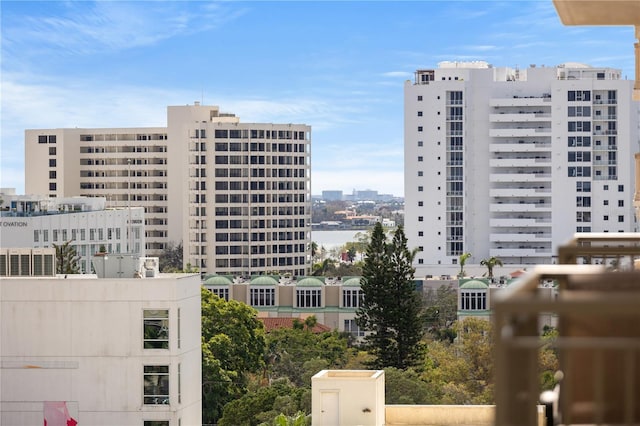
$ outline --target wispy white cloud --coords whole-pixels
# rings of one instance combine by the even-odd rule
[[[409,78],[413,77],[413,72],[401,71],[389,71],[391,72],[386,72],[382,74],[383,77],[398,78]]]
[[[224,3],[146,2],[101,1],[97,2],[72,2],[70,7],[63,9],[65,13],[54,16],[48,16],[36,13],[13,19],[3,19],[3,48],[20,55],[39,53],[54,50],[56,54],[88,54],[106,51],[116,51],[137,47],[152,45],[173,37],[207,30],[237,19],[245,12],[244,8],[226,7]],[[26,52],[21,49],[26,45],[37,52]]]

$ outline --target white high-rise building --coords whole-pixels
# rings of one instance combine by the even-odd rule
[[[619,70],[568,63],[555,67],[495,68],[484,62],[444,62],[436,69],[416,70],[415,79],[405,83],[405,174],[406,230],[410,246],[419,248],[415,261],[417,274],[428,273],[429,266],[457,264],[460,254],[471,253],[469,265],[495,255],[506,264],[535,264],[552,263],[557,246],[565,242],[576,232],[627,232],[636,230],[633,207],[634,182],[633,155],[638,149],[638,104],[631,100],[633,81],[622,79]]]
[[[26,150],[26,192],[56,196],[84,195],[106,197],[108,206],[141,206],[145,208],[147,255],[159,255],[168,243],[183,244],[183,263],[199,268],[201,272],[248,275],[272,272],[305,275],[310,269],[311,192],[310,183],[310,126],[297,124],[270,124],[243,123],[233,114],[221,113],[217,106],[203,106],[197,102],[193,105],[168,107],[168,126],[164,128],[126,128],[27,130],[25,138]]]

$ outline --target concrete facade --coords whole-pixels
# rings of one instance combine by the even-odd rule
[[[0,212],[0,244],[4,248],[47,248],[70,241],[70,245],[74,247],[79,257],[80,273],[92,273],[91,258],[103,245],[108,253],[133,253],[145,257],[144,211],[142,207],[105,209],[105,199],[85,197],[51,198],[44,196],[5,196],[3,198],[9,210]]]
[[[107,426],[131,424],[143,425],[147,421],[158,421],[157,425],[201,425],[200,279],[198,275],[176,274],[163,274],[153,278],[124,279],[102,278],[79,275],[51,277],[3,278],[0,288],[0,311],[2,327],[0,345],[0,424],[17,426],[43,424],[43,418],[63,411],[81,425]],[[149,335],[149,329],[163,328],[161,334]]]
[[[294,280],[288,277],[268,276],[256,276],[246,280],[241,277],[214,276],[206,279],[203,286],[225,300],[236,300],[249,305],[258,311],[258,316],[264,318],[292,318],[304,319],[313,315],[319,323],[327,326],[334,330],[349,332],[356,338],[363,337],[364,333],[355,323],[356,311],[359,305],[361,292],[359,277],[345,277],[341,279],[333,279],[322,277],[304,277]]]
[[[428,273],[428,265],[456,265],[460,254],[472,253],[466,264],[476,264],[495,255],[507,265],[552,264],[556,248],[577,232],[628,232],[636,229],[633,212],[633,153],[638,150],[638,105],[631,100],[633,81],[623,80],[619,70],[568,63],[555,67],[495,68],[484,62],[463,63],[445,62],[438,69],[417,70],[415,80],[405,83],[405,226],[410,246],[421,248],[415,259],[416,276]]]
[[[167,127],[139,128],[47,129],[27,130],[25,134],[25,188],[27,193],[49,195],[58,197],[82,195],[106,197],[108,207],[141,206],[145,211],[147,255],[159,255],[169,244],[182,242],[184,265],[191,264],[202,272],[246,275],[271,272],[305,275],[311,268],[310,249],[311,213],[310,160],[311,127],[300,124],[242,123],[236,115],[220,112],[218,107],[196,104],[167,107]]]

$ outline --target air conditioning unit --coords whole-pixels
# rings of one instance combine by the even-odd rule
[[[140,260],[140,266],[139,271],[142,278],[151,278],[159,276],[159,257],[141,257]]]

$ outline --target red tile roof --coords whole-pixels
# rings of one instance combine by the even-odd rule
[[[270,318],[259,318],[263,323],[265,327],[265,330],[267,333],[275,329],[280,328],[286,328],[293,329],[294,319],[296,319],[302,323],[304,323],[304,319],[299,318],[287,317],[274,318],[268,317]],[[333,330],[331,328],[323,324],[317,323],[312,330],[313,333],[318,333],[329,332]]]

